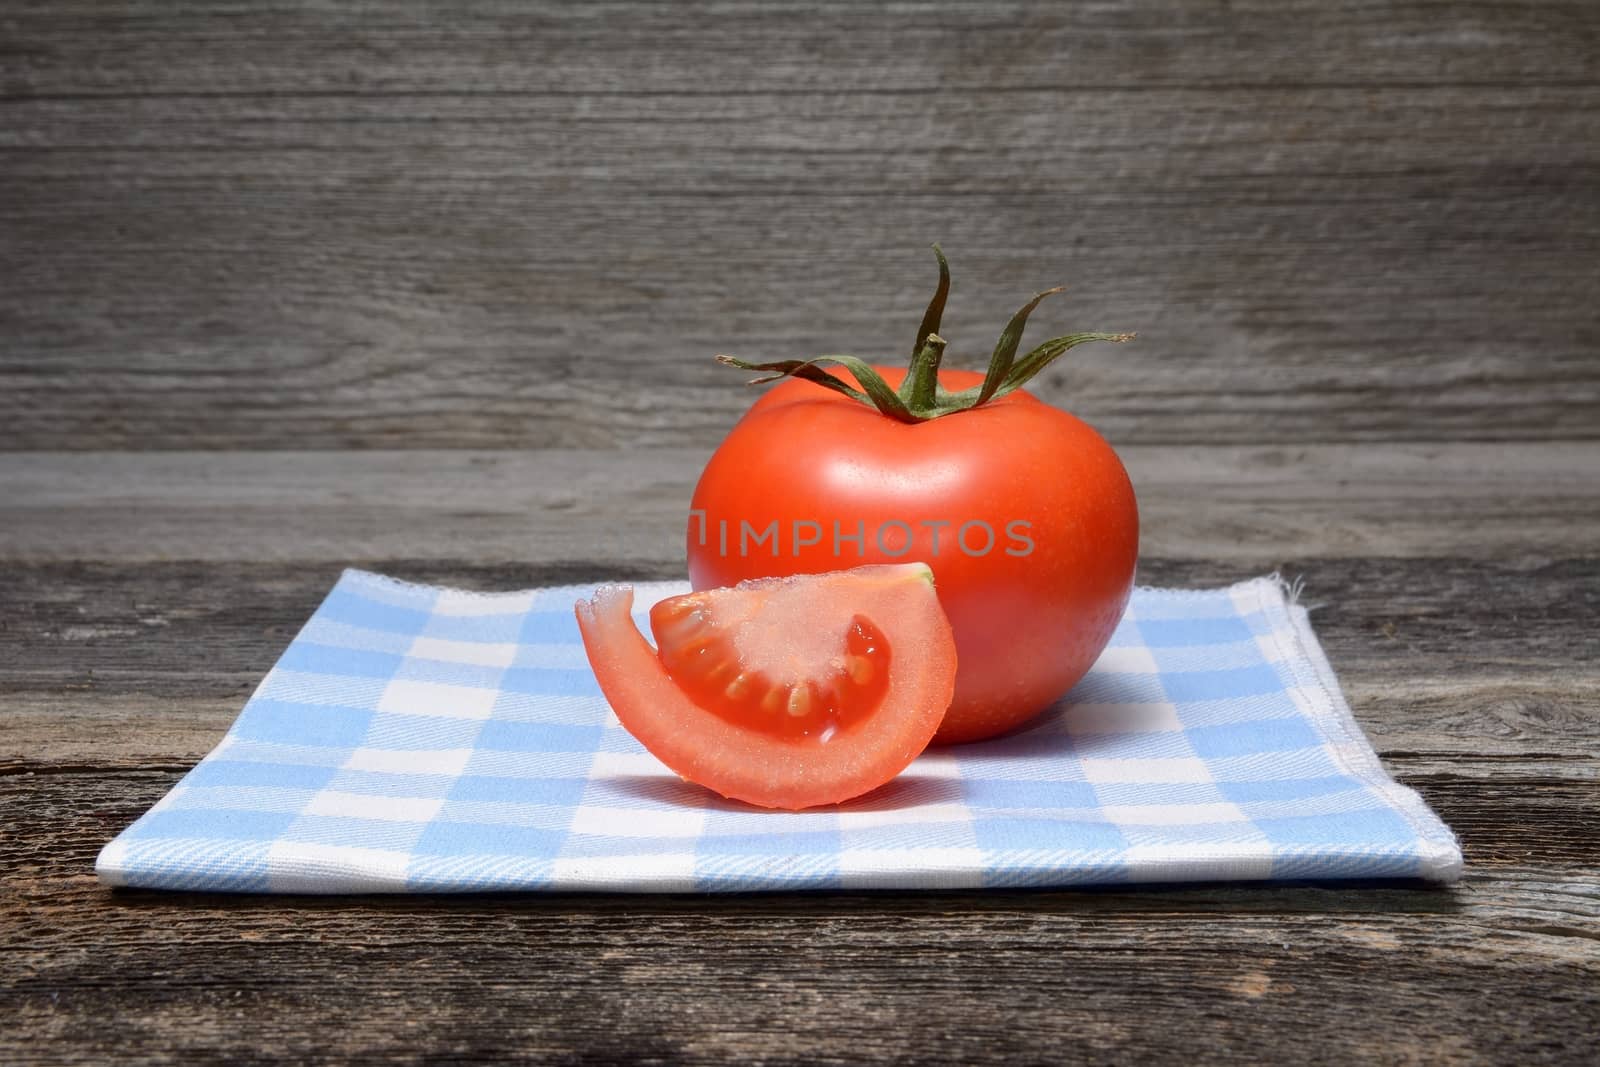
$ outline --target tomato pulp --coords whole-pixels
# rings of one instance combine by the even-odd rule
[[[631,620],[632,589],[609,585],[575,607],[588,658],[603,692],[623,726],[670,769],[725,796],[763,806],[796,809],[846,800],[890,781],[926,747],[941,721],[954,689],[956,656],[953,637],[925,565],[870,566],[822,576],[762,580],[670,598],[654,606],[649,616],[658,647],[652,650]]]
[[[1083,676],[1107,643],[1132,590],[1138,545],[1137,505],[1128,476],[1111,447],[1084,422],[1017,389],[971,409],[919,422],[896,421],[862,402],[793,378],[775,386],[755,403],[713,455],[694,492],[687,546],[693,588],[708,589],[751,579],[920,560],[932,567],[940,601],[953,629],[959,662],[952,701],[935,741],[958,742],[993,736],[1024,722],[1059,698]],[[983,374],[939,369],[939,384],[952,391],[978,386]],[[891,387],[901,383],[905,370],[874,366]]]

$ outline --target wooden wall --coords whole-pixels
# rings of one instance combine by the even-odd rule
[[[710,446],[749,400],[738,375],[711,363],[717,350],[770,359],[842,351],[901,359],[935,276],[928,244],[940,240],[953,262],[952,363],[977,365],[1008,314],[1036,288],[1067,283],[1034,330],[1139,330],[1135,345],[1081,349],[1038,384],[1042,394],[1085,415],[1119,444],[1573,439],[1600,436],[1600,2],[1274,0],[968,4],[336,3],[8,0],[0,10],[0,450]]]

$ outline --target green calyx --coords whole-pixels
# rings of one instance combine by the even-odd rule
[[[907,374],[897,392],[863,358],[846,355],[827,355],[811,359],[753,363],[725,355],[717,355],[718,362],[744,370],[770,372],[750,382],[755,385],[789,377],[809,381],[877,408],[882,414],[906,423],[921,422],[973,408],[1019,389],[1066,351],[1089,341],[1125,342],[1136,336],[1131,333],[1079,333],[1049,339],[1020,357],[1016,356],[1028,317],[1045,298],[1063,290],[1056,288],[1039,293],[1013,315],[1000,336],[981,385],[952,393],[937,381],[947,342],[937,334],[951,283],[947,261],[938,245],[933,245],[939,266],[939,283],[923,317]],[[843,366],[859,382],[859,389],[823,369],[828,364]]]

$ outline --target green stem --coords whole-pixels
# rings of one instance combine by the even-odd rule
[[[832,355],[811,359],[754,363],[722,355],[717,360],[740,369],[769,372],[751,385],[786,377],[800,378],[875,408],[885,416],[906,423],[926,421],[967,410],[999,400],[1018,389],[1071,348],[1090,341],[1124,342],[1133,339],[1133,334],[1086,333],[1048,339],[1020,358],[1016,355],[1028,317],[1045,298],[1061,290],[1053,289],[1037,294],[1012,317],[1003,331],[981,385],[953,393],[942,389],[937,376],[948,343],[937,333],[949,290],[949,267],[938,245],[933,246],[940,268],[939,284],[923,318],[910,366],[899,390],[893,390],[871,365],[856,356]],[[861,385],[859,389],[823,369],[822,364],[842,366]]]
[[[915,413],[929,410],[936,406],[938,399],[938,371],[948,342],[935,333],[930,333],[913,359],[898,394],[909,411]]]

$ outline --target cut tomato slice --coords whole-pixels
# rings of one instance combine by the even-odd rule
[[[601,688],[624,728],[678,775],[727,797],[766,807],[797,809],[843,801],[887,783],[923,751],[939,726],[954,691],[956,653],[952,631],[934,593],[931,570],[922,564],[868,566],[835,573],[755,580],[663,600],[650,611],[658,649],[652,648],[631,620],[632,588],[605,585],[575,607],[585,649]]]

